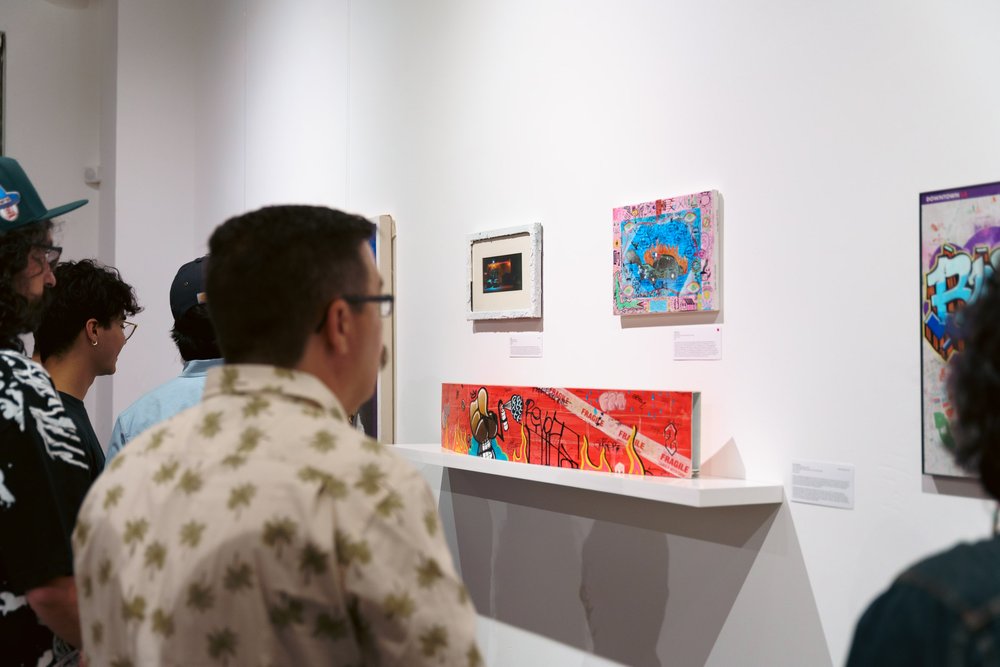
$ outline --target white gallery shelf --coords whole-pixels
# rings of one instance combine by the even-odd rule
[[[642,477],[485,459],[442,450],[441,444],[396,444],[395,450],[412,463],[466,471],[601,492],[699,508],[782,503],[784,494],[782,484],[717,477],[701,477],[694,479],[684,479],[657,477]]]

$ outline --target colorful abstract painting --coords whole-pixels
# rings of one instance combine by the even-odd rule
[[[923,468],[925,473],[952,476],[969,476],[952,461],[951,451],[953,447],[950,425],[953,409],[946,394],[947,361],[962,350],[962,342],[956,338],[953,325],[956,313],[979,297],[986,278],[1000,265],[1000,182],[982,185],[924,193],[920,194],[921,240],[921,323]]]
[[[613,212],[614,315],[715,311],[719,309],[718,257],[718,215],[719,193],[715,190],[616,208]]]
[[[699,392],[549,388],[446,383],[442,385],[442,442],[445,449],[468,455],[523,463],[640,475],[691,478],[699,468],[700,398]]]

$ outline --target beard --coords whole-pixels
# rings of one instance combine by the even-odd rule
[[[20,311],[20,319],[22,323],[23,332],[35,332],[41,324],[52,297],[49,288],[45,288],[41,296],[31,299],[24,297],[20,297],[21,306]]]

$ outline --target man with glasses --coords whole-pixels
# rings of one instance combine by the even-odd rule
[[[151,427],[196,404],[201,398],[208,370],[221,364],[222,360],[209,314],[205,293],[205,269],[209,258],[205,256],[186,263],[178,270],[170,287],[169,298],[174,324],[171,335],[185,364],[180,375],[146,393],[120,414],[115,423],[107,453],[107,461],[109,464],[127,443]]]
[[[35,332],[35,352],[50,375],[66,410],[75,425],[85,450],[92,480],[104,469],[105,455],[84,406],[84,400],[96,377],[114,374],[120,352],[137,326],[126,320],[141,311],[133,287],[122,280],[117,270],[89,260],[59,264],[54,271],[56,279],[42,322]]]
[[[65,642],[78,648],[81,644],[70,538],[79,505],[90,483],[87,461],[78,435],[46,371],[25,356],[21,336],[36,329],[43,312],[46,292],[57,282],[52,270],[61,250],[52,243],[52,219],[86,204],[85,199],[48,210],[17,160],[0,156],[0,648],[0,661],[5,665],[51,664],[68,651]]]
[[[475,641],[476,614],[452,562],[431,492],[421,476],[392,450],[354,430],[346,419],[373,393],[382,357],[382,314],[390,311],[393,296],[385,294],[368,241],[375,227],[363,218],[320,207],[276,205],[227,220],[211,237],[206,294],[225,364],[209,371],[201,403],[142,434],[117,456],[86,497],[75,536],[77,572],[94,585],[79,601],[88,654],[96,664],[120,662],[153,667],[166,664],[385,665],[478,665],[481,661]]]

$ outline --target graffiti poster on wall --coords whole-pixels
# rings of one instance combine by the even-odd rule
[[[951,454],[953,443],[950,425],[953,410],[947,395],[946,384],[947,365],[950,358],[961,351],[962,345],[953,328],[955,316],[960,310],[977,299],[987,278],[1000,263],[1000,183],[987,184],[920,194],[921,241],[921,321],[923,470],[927,474],[954,476],[969,476],[953,462]]]
[[[700,397],[699,392],[548,388],[444,383],[442,387],[442,448],[463,454],[507,461],[637,475],[691,478],[696,475],[699,467]]]
[[[719,193],[713,190],[613,209],[613,309],[615,315],[717,311],[720,303],[718,272]]]

